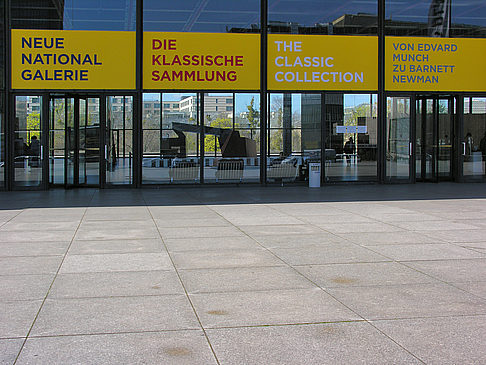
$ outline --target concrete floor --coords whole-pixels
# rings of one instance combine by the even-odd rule
[[[443,364],[486,364],[486,186],[482,184],[445,184],[327,186],[319,190],[300,187],[219,187],[148,190],[85,190],[0,193],[0,364]]]

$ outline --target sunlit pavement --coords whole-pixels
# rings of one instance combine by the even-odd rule
[[[54,190],[46,192],[0,192],[0,364],[423,364],[486,364],[486,185],[442,183],[438,184],[329,186],[322,188],[245,186],[132,190]]]

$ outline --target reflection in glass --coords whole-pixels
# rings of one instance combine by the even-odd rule
[[[15,96],[15,103],[14,130],[14,182],[16,186],[23,187],[31,187],[40,186],[42,182],[42,166],[41,123],[42,97],[38,96]]]
[[[272,182],[282,183],[289,182],[304,181],[308,179],[308,162],[320,162],[321,156],[321,94],[294,94],[286,93],[284,94],[270,94],[270,100],[269,127],[267,138],[267,181]]]
[[[199,125],[198,110],[199,102],[197,94],[144,93],[143,98],[143,109],[142,119],[143,137],[142,181],[144,184],[191,183],[199,181]]]
[[[388,180],[408,180],[410,175],[410,156],[411,152],[410,139],[410,98],[402,97],[389,97],[387,100],[387,116],[386,139],[386,175]]]
[[[464,97],[464,126],[463,133],[464,139],[462,144],[463,170],[464,179],[471,180],[486,179],[486,98]]]
[[[232,94],[213,93],[204,95],[204,111],[205,127],[204,150],[205,154],[204,161],[204,174],[205,182],[232,183],[259,181],[259,150],[260,106],[258,94]]]
[[[326,181],[377,181],[377,94],[344,94],[334,93],[325,95],[326,101],[326,153],[330,158],[326,157]]]
[[[109,184],[132,184],[133,144],[133,96],[107,96],[107,113],[105,137],[107,145],[106,168],[106,182]]]
[[[269,32],[273,33],[294,34],[358,35],[377,35],[377,24],[378,0],[362,1],[351,1],[329,0],[324,1],[306,0],[297,1],[295,0],[269,0],[268,5],[268,22]]]
[[[448,1],[434,0],[412,0],[410,1],[385,1],[385,34],[392,36],[410,36],[417,37],[421,36],[442,37],[453,37],[486,38],[486,3],[482,0],[452,0]]]
[[[4,127],[5,129],[4,122],[4,112],[3,103],[4,97],[3,93],[0,93],[0,188],[4,187],[5,185],[5,138]]]
[[[213,0],[195,1],[172,1],[144,0],[143,5],[143,27],[144,31],[200,32],[217,33],[239,33],[258,32],[260,27],[260,0],[230,1]]]
[[[11,0],[11,6],[12,28],[17,29],[38,29],[91,30],[130,31],[134,31],[136,27],[136,0],[86,0],[82,1],[78,0]]]

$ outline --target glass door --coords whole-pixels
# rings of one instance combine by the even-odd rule
[[[411,117],[411,102],[410,97],[387,97],[387,104],[386,144],[386,177],[388,182],[410,182],[412,174],[411,166],[412,162],[411,158],[412,154]]]
[[[454,103],[452,97],[423,96],[419,96],[416,102],[415,147],[416,180],[424,182],[437,182],[440,180],[452,180],[453,163],[452,165],[453,137],[453,127]]]
[[[50,98],[49,115],[49,184],[55,186],[63,185],[67,188],[81,186],[100,186],[100,111],[100,97],[91,98],[76,96],[69,97],[65,96],[54,96]]]
[[[14,99],[13,140],[13,150],[14,154],[13,169],[13,184],[15,189],[23,189],[42,188],[44,180],[44,170],[43,166],[44,162],[43,154],[45,141],[42,131],[43,118],[42,111],[43,97],[38,95],[26,96],[17,94]]]
[[[462,171],[463,177],[465,181],[486,181],[486,97],[464,97],[464,122],[462,130],[461,155]]]

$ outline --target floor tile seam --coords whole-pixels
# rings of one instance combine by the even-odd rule
[[[1,224],[0,225],[0,229],[8,223],[12,221],[13,219],[17,217],[22,213],[25,211],[23,209],[21,210],[16,214]]]
[[[39,316],[45,302],[46,301],[50,291],[61,268],[68,253],[69,249],[74,241],[76,235],[77,229],[72,237],[69,245],[63,256],[55,274],[46,292],[45,296],[40,305],[38,310],[35,315],[25,337],[25,339],[22,344],[18,352],[13,364],[14,365],[16,364],[20,356],[20,355],[24,348],[27,340]],[[87,206],[84,210],[83,218],[87,211]],[[78,230],[82,222],[82,218],[78,225]],[[91,196],[91,200],[94,198],[94,192]]]
[[[265,293],[294,292],[313,292],[321,288],[314,286],[312,287],[285,288],[269,289],[246,290],[230,291],[221,291],[213,292],[215,291],[205,292],[193,292],[189,291],[187,295],[194,296],[200,295],[217,294],[226,294],[230,295],[234,294],[253,293]]]
[[[185,297],[192,309],[194,315],[198,324],[204,335],[208,345],[210,349],[217,364],[220,365],[220,362],[217,355],[215,350],[210,340],[208,335],[205,330],[201,320],[198,314],[194,304],[191,299],[189,295],[186,287],[179,272],[171,253],[170,253],[158,226],[156,224],[156,228],[158,232],[159,236],[162,241],[163,246],[172,264],[176,274],[179,280],[179,282],[183,289]],[[142,196],[145,203],[145,206],[154,223],[156,223],[151,211],[149,208],[144,196]]]
[[[367,320],[363,319],[351,319],[349,320],[323,321],[307,322],[301,322],[279,323],[259,324],[237,325],[208,326],[204,329],[211,331],[211,330],[240,329],[251,329],[279,327],[291,327],[323,325],[342,324],[358,324],[367,323]]]
[[[23,258],[31,258],[38,257],[42,258],[53,257],[63,257],[65,253],[61,253],[63,254],[46,254],[26,255],[9,255],[3,256],[5,255],[0,255],[0,260],[4,259]]]
[[[461,291],[467,294],[482,300],[486,300],[486,298],[484,297],[479,296],[468,291],[466,289],[455,286],[456,285],[453,285],[458,283],[443,280],[443,279],[434,276],[433,273],[430,274],[405,264],[406,263],[402,262],[400,263],[410,269],[427,276],[436,280],[440,282],[441,283]],[[450,260],[453,261],[455,260]]]
[[[417,360],[423,364],[427,364],[425,361],[416,354],[410,350],[403,344],[402,344],[397,340],[396,340],[390,335],[386,333],[381,329],[376,326],[372,321],[366,320],[367,323],[371,326],[379,333],[390,341],[397,345],[397,346]]]
[[[67,301],[80,300],[103,299],[110,299],[133,298],[143,298],[166,297],[182,297],[186,295],[183,293],[167,293],[163,294],[152,294],[130,295],[117,295],[95,296],[78,296],[80,297],[74,296],[65,297],[57,296],[49,296],[45,302],[56,301]]]
[[[128,331],[113,332],[81,333],[68,334],[48,335],[37,335],[29,336],[29,339],[52,339],[68,337],[90,337],[101,336],[126,335],[149,334],[165,334],[177,332],[179,333],[202,332],[201,328],[183,328],[181,329],[152,330]],[[4,339],[0,337],[0,340]],[[12,339],[18,339],[17,337]]]
[[[140,238],[130,238],[102,239],[83,239],[75,238],[73,242],[73,243],[80,242],[86,243],[87,242],[95,242],[114,241],[135,241],[154,240],[158,240],[161,238],[157,237],[150,238],[144,237]]]
[[[364,318],[351,308],[336,297],[330,293],[324,288],[311,279],[303,273],[294,268],[293,266],[260,243],[258,239],[255,238],[243,231],[242,232],[248,237],[253,240],[277,259],[284,263],[288,267],[306,280],[325,293],[335,300],[335,301],[339,303],[349,311],[363,320]],[[235,228],[240,229],[239,226]]]

